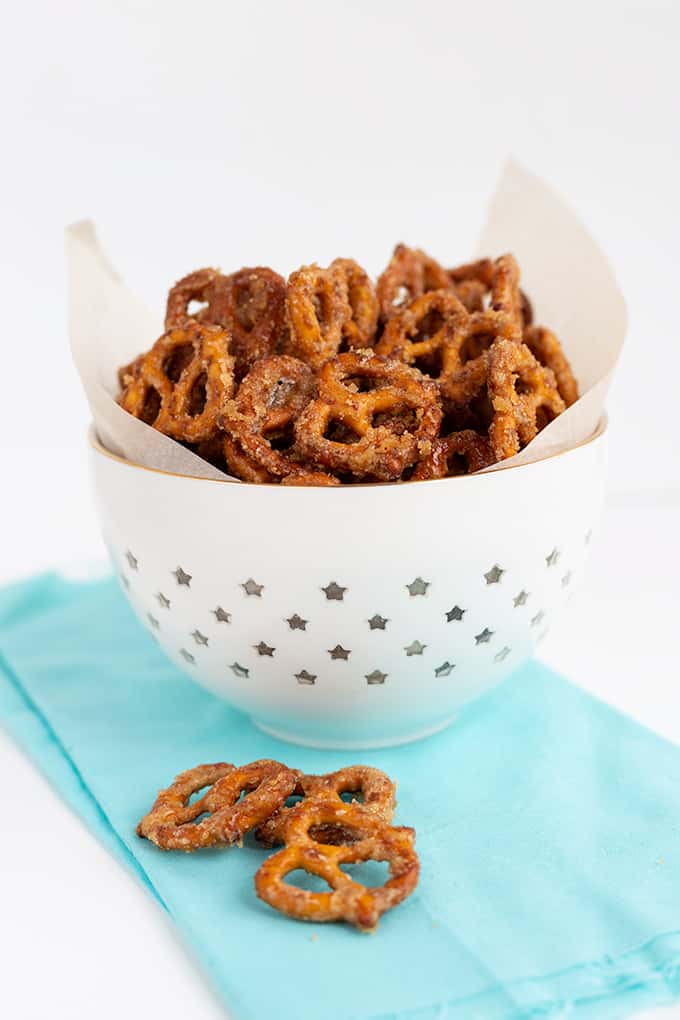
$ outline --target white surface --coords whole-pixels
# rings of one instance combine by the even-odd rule
[[[351,253],[375,271],[397,239],[422,245],[443,258],[464,258],[472,246],[500,164],[508,151],[556,185],[609,253],[629,303],[632,330],[610,403],[612,430],[609,521],[586,587],[543,649],[552,664],[669,737],[679,740],[678,659],[680,463],[674,387],[680,368],[676,305],[680,151],[678,125],[680,8],[673,2],[527,3],[371,2],[228,5],[221,2],[41,2],[14,6],[0,69],[4,106],[0,245],[6,288],[2,336],[3,391],[0,406],[2,579],[102,554],[85,472],[85,404],[66,358],[61,232],[66,221],[94,215],[116,263],[160,316],[167,283],[196,265],[218,263],[226,269],[265,260],[284,272],[300,262]],[[0,845],[2,1006],[12,1020],[86,1020],[95,1008],[101,1020],[148,1015],[203,1020],[225,1016],[156,906],[95,843],[6,739],[0,736],[0,767],[10,779]],[[678,1007],[657,1016],[680,1017]]]

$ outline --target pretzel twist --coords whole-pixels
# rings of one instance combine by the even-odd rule
[[[288,284],[287,309],[289,332],[286,352],[305,361],[315,369],[342,350],[369,347],[373,342],[378,316],[378,306],[374,288],[366,272],[354,260],[338,258],[326,269],[313,265],[305,266],[290,275]]]
[[[402,901],[412,892],[418,882],[419,862],[414,846],[415,833],[412,828],[390,826],[364,807],[310,797],[291,810],[285,827],[285,847],[262,864],[255,877],[256,894],[274,908],[296,919],[318,922],[345,920],[363,931],[374,930],[382,914]],[[391,876],[382,887],[369,888],[355,881],[342,870],[342,866],[370,860],[388,861]],[[286,883],[284,878],[297,868],[323,878],[331,888],[331,892],[309,892]],[[317,842],[311,834],[313,830],[328,826],[352,832],[354,843],[333,846]]]
[[[429,452],[432,439],[437,435],[441,419],[441,413],[436,386],[408,366],[363,351],[345,353],[326,363],[319,372],[319,397],[310,403],[297,420],[295,427],[296,443],[299,453],[336,473],[387,480],[400,477],[404,469]]]
[[[416,481],[441,478],[473,473],[487,467],[495,461],[493,451],[487,437],[471,429],[465,429],[435,440],[431,454],[417,464],[410,479]]]
[[[229,351],[229,334],[220,327],[188,321],[184,326],[174,328],[159,338],[148,353],[123,370],[123,389],[118,402],[125,410],[168,436],[192,443],[198,443],[212,438],[219,429],[218,420],[234,390],[233,359]]]
[[[571,406],[579,397],[578,386],[569,362],[555,334],[547,328],[539,326],[531,326],[525,330],[524,341],[528,348],[540,363],[551,370],[556,378],[558,390],[567,407]]]
[[[345,803],[340,795],[349,793],[362,795],[362,807],[387,823],[391,821],[396,805],[395,794],[396,786],[385,773],[378,769],[367,766],[354,765],[324,775],[300,774],[293,795],[305,798],[321,798],[340,807]],[[255,835],[260,842],[271,847],[283,842],[286,824],[291,815],[292,808],[284,806],[258,828]],[[352,834],[337,826],[331,827],[327,826],[310,830],[311,837],[326,844],[338,844],[351,841]]]
[[[163,849],[190,851],[201,848],[229,845],[240,842],[245,834],[259,825],[281,807],[296,785],[297,774],[278,762],[264,759],[239,768],[227,763],[204,765],[180,773],[168,788],[161,790],[151,810],[138,824],[137,833]],[[190,796],[207,786],[207,793],[190,803]]]
[[[222,418],[222,426],[237,446],[225,450],[228,462],[230,453],[233,465],[242,473],[250,473],[246,469],[246,460],[238,457],[239,450],[254,466],[252,475],[263,469],[274,478],[280,478],[304,470],[296,461],[293,426],[303,410],[316,394],[316,380],[310,367],[301,361],[286,355],[278,355],[258,361],[240,385],[236,398],[226,406]]]
[[[451,289],[451,280],[446,270],[435,260],[421,250],[410,248],[403,244],[398,244],[387,267],[378,279],[376,289],[381,318],[387,322],[413,300],[432,290]]]
[[[179,281],[169,293],[166,314],[166,329],[183,324],[193,318],[199,321],[219,325],[227,329],[231,336],[231,351],[235,358],[235,376],[240,381],[258,360],[276,354],[285,336],[285,309],[286,285],[283,278],[268,267],[243,268],[227,277],[214,269],[198,270]],[[193,317],[189,312],[190,303],[197,301],[205,304]]]
[[[490,348],[488,362],[488,392],[494,415],[489,431],[490,442],[497,460],[505,459],[518,453],[520,449],[532,440],[540,429],[565,409],[565,404],[558,392],[555,376],[551,370],[542,366],[534,357],[526,345],[499,338]]]

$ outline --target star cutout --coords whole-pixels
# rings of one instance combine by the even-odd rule
[[[249,669],[241,665],[237,662],[233,662],[230,667],[233,672],[237,677],[242,678],[247,678],[249,675]]]
[[[302,669],[300,672],[295,674],[298,684],[307,685],[314,685],[318,675],[310,674],[306,669]]]
[[[484,575],[487,585],[499,583],[505,571],[496,564],[488,571]]]
[[[326,595],[327,600],[335,600],[342,601],[344,598],[344,594],[347,588],[339,585],[334,581],[331,581],[326,587],[322,588]]]
[[[203,634],[197,629],[190,635],[195,639],[196,644],[203,646],[207,646],[209,642],[208,637]]]
[[[406,586],[410,596],[426,595],[430,582],[426,582],[420,577],[416,577],[413,582],[412,582]]]
[[[129,589],[130,585],[130,582],[126,575],[121,572],[119,575],[121,582],[126,589]]]
[[[215,610],[212,611],[215,617],[217,622],[231,623],[231,614],[227,612],[219,605]]]
[[[455,664],[452,664],[447,660],[434,670],[435,678],[444,677],[449,676],[452,671],[455,667]]]
[[[332,660],[348,660],[351,653],[351,650],[346,649],[338,643],[334,648],[328,650]]]
[[[540,610],[530,621],[532,627],[538,626],[544,618],[544,611]]]
[[[159,629],[159,622],[157,618],[148,612],[147,617],[151,626],[155,629]]]
[[[368,620],[370,630],[378,629],[385,630],[388,619],[383,617],[379,614],[375,613],[373,617]]]
[[[156,599],[157,599],[161,608],[165,609],[169,609],[171,603],[169,599],[161,592],[156,594]]]
[[[477,645],[489,643],[491,637],[493,636],[494,632],[485,627],[484,630],[474,637]]]
[[[515,608],[520,607],[525,605],[530,593],[523,590],[518,593],[513,600],[513,604]]]
[[[302,618],[296,613],[285,621],[288,622],[290,630],[300,630],[305,631],[308,621]]]
[[[545,557],[547,566],[550,567],[556,565],[559,559],[560,555],[559,551],[555,547],[547,557]]]
[[[125,556],[129,565],[132,570],[138,570],[138,560],[133,554],[130,550],[126,550]]]
[[[256,582],[253,578],[250,578],[240,586],[244,589],[246,596],[254,596],[261,597],[264,586]]]
[[[179,565],[176,570],[172,572],[176,578],[177,584],[180,586],[185,586],[190,587],[190,583],[192,576],[184,571]]]
[[[419,641],[415,639],[409,646],[405,646],[404,649],[408,657],[415,655],[422,655],[423,651],[427,646]]]
[[[377,669],[375,669],[365,677],[369,685],[379,684],[383,684],[388,674],[384,673]]]
[[[506,658],[508,654],[510,654],[511,649],[507,646],[504,646],[494,657],[494,662],[502,662]]]
[[[273,657],[273,655],[276,647],[270,646],[263,641],[261,641],[256,645],[254,646],[260,656],[264,656]]]
[[[180,649],[180,653],[185,660],[186,661],[191,664],[195,663],[195,659],[193,655],[189,652],[185,648]]]
[[[449,611],[445,614],[446,616],[447,622],[457,621],[461,621],[466,610],[462,609],[456,605]]]
[[[567,587],[570,583],[572,579],[572,572],[568,571],[561,579],[561,583],[562,587]]]

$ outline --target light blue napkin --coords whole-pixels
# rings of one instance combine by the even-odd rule
[[[200,762],[275,757],[308,771],[325,771],[349,763],[347,752],[315,751],[278,743],[178,673],[136,621],[113,581],[74,585],[51,575],[0,591],[0,718],[92,830],[143,881],[173,917],[234,1017],[252,1020],[273,1016],[285,1020],[544,1020],[569,1017],[608,1020],[680,996],[680,751],[535,663],[467,711],[455,727],[424,742],[389,750],[353,753],[351,758],[386,769],[399,782],[397,822],[415,826],[423,874],[416,894],[382,919],[376,935],[363,935],[344,925],[305,925],[280,916],[256,898],[252,878],[265,852],[255,846],[187,855],[162,852],[134,835],[135,823],[177,772]]]

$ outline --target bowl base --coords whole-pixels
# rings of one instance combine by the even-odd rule
[[[457,714],[455,714],[435,724],[416,731],[411,731],[391,737],[359,740],[340,740],[330,736],[326,738],[315,738],[270,726],[254,718],[250,719],[254,725],[264,733],[279,740],[289,743],[307,747],[328,750],[365,750],[385,748],[413,742],[426,738],[443,730],[449,726],[455,721]]]

